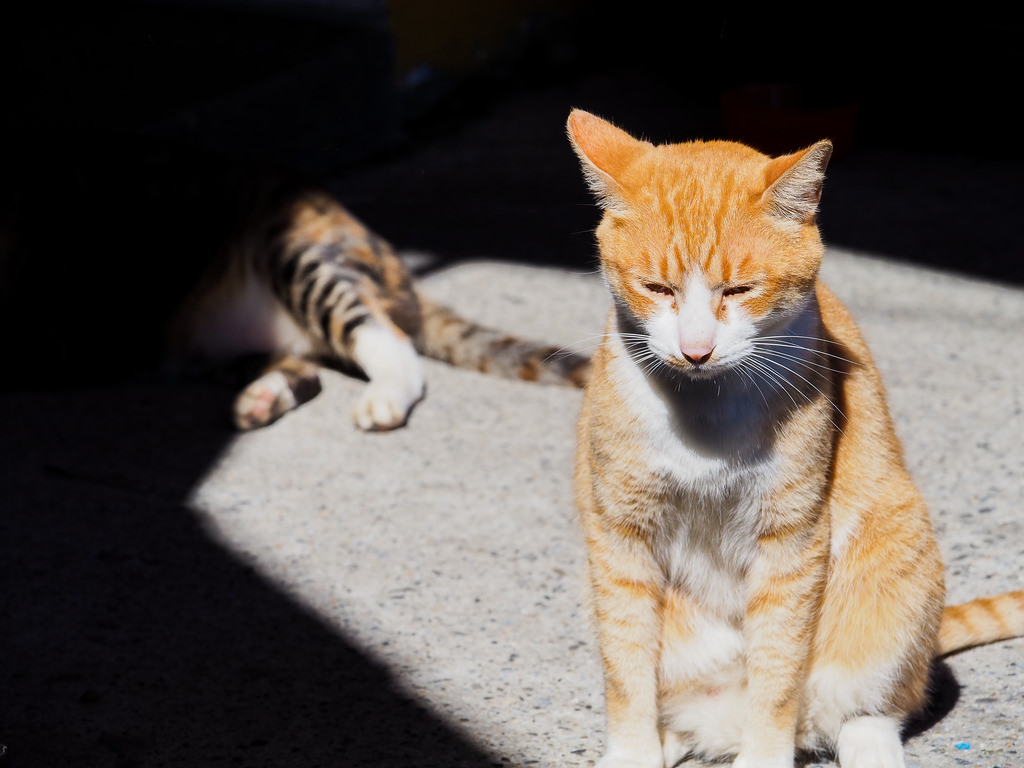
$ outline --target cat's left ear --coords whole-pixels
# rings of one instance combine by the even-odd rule
[[[826,167],[832,152],[832,142],[823,140],[802,151],[773,159],[768,165],[765,174],[766,189],[761,200],[763,206],[772,214],[782,219],[800,224],[810,223],[816,214]]]
[[[624,212],[626,207],[619,177],[649,144],[634,138],[609,122],[582,110],[574,109],[567,120],[567,132],[573,148],[580,160],[585,177],[591,189],[605,209]]]

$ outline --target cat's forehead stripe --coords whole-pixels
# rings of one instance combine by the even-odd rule
[[[709,184],[710,179],[695,164],[674,162],[670,167],[672,173],[662,174],[659,185],[652,185],[645,190],[653,198],[646,207],[659,216],[665,241],[654,249],[664,257],[660,266],[665,278],[674,283],[681,283],[684,275],[697,268],[722,279],[729,265],[725,258],[726,242],[730,220],[736,210],[739,184],[735,169],[723,167],[721,174],[713,173],[715,184]],[[655,253],[646,252],[646,268],[659,265]]]

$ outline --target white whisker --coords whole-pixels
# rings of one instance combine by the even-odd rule
[[[755,356],[750,356],[743,361],[743,364],[748,366],[755,372],[759,374],[763,381],[772,386],[775,391],[785,393],[795,407],[799,405],[789,389],[794,389],[806,398],[806,394],[802,392],[791,383],[787,378],[767,364],[759,360]]]
[[[754,376],[755,371],[747,371],[745,365],[741,364],[736,367],[736,371],[740,374],[756,388],[765,404],[766,408],[771,409],[767,397]]]
[[[768,360],[775,363],[781,369],[797,377],[803,381],[829,403],[835,413],[837,413],[845,417],[842,410],[824,391],[803,375],[794,367],[786,364],[776,359],[768,357]],[[790,381],[787,377],[783,376],[783,379],[787,381],[794,390],[801,393],[809,403],[812,401],[809,395],[801,390],[794,382]],[[843,434],[846,434],[833,418],[828,417],[833,426]],[[768,363],[761,363],[765,365]]]
[[[799,344],[793,340],[799,339],[828,344],[833,344],[830,340],[825,338],[813,336],[791,335],[779,335],[777,336],[764,336],[755,338],[755,343],[764,343],[767,347],[769,342],[776,346],[787,346],[798,349],[811,351],[815,354],[829,357],[857,366],[863,365],[860,362],[834,353],[813,349],[809,345]]]
[[[770,355],[800,363],[833,373],[840,373],[843,371],[828,365],[814,362],[798,355],[772,350],[771,351],[758,349],[759,353]],[[755,342],[754,347],[759,348]]]
[[[650,375],[665,364],[661,357],[650,347],[650,337],[644,334],[628,333],[613,333],[605,336],[618,336],[622,342],[628,355],[642,370],[645,375]]]

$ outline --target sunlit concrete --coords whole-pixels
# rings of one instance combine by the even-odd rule
[[[581,601],[582,547],[573,521],[571,470],[578,391],[504,381],[429,363],[428,394],[405,429],[389,434],[363,434],[352,428],[349,411],[362,383],[332,374],[321,397],[269,429],[238,437],[190,500],[213,535],[341,632],[393,668],[407,689],[490,751],[522,764],[590,765],[602,749],[601,681],[592,634]],[[1024,355],[1018,343],[1024,323],[1024,292],[836,250],[828,253],[824,276],[859,319],[883,373],[910,467],[930,503],[946,560],[951,602],[1019,587],[1024,583]],[[428,278],[425,290],[485,323],[578,348],[591,347],[601,332],[608,299],[598,276],[480,261],[459,265]],[[1012,641],[963,653],[948,662],[962,691],[950,714],[907,743],[908,765],[1015,764],[1024,712],[1024,641]]]

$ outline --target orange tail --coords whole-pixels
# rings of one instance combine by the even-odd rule
[[[979,598],[967,603],[945,607],[939,633],[939,656],[971,647],[1024,635],[1024,589],[990,597]]]

